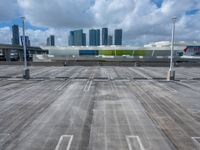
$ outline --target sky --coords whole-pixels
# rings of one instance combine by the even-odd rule
[[[47,37],[53,33],[56,37],[56,45],[64,46],[68,45],[68,36],[70,30],[79,29],[84,29],[84,32],[88,34],[88,30],[92,28],[98,28],[109,27],[109,35],[113,35],[113,30],[117,28],[123,28],[123,44],[126,45],[138,45],[137,46],[146,44],[150,42],[165,41],[169,41],[171,38],[171,29],[172,23],[171,18],[175,16],[177,17],[175,38],[176,41],[200,41],[200,0],[1,0],[0,11],[0,43],[11,43],[11,39],[12,33],[11,28],[14,23],[21,27],[21,23],[20,16],[26,16],[26,33],[30,38],[32,45],[36,46],[45,45]]]

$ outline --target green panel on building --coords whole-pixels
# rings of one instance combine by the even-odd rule
[[[99,53],[99,55],[114,56],[115,56],[115,50],[100,50]]]
[[[116,55],[119,56],[127,55],[132,56],[133,52],[133,50],[116,50]]]
[[[148,51],[142,50],[99,50],[99,55],[112,56],[121,56],[125,55],[134,56],[145,56]]]
[[[134,56],[145,56],[145,50],[134,50],[133,54],[134,52]]]

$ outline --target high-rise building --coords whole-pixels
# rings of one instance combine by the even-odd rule
[[[20,45],[19,34],[19,29],[18,25],[13,25],[12,28],[12,45]]]
[[[55,36],[54,35],[50,35],[47,39],[47,46],[55,46]]]
[[[82,30],[78,30],[70,31],[70,36],[69,34],[68,42],[69,46],[86,46],[86,34],[82,32],[84,31],[81,29]]]
[[[50,46],[50,38],[48,36],[47,40],[47,44],[45,45]]]
[[[92,46],[99,46],[100,44],[100,30],[98,29],[94,30],[96,29],[93,29],[89,30],[89,45]]]
[[[30,47],[31,45],[30,40],[28,36],[25,36],[25,43],[26,47]],[[21,44],[23,47],[23,36],[20,36],[21,40]]]
[[[108,38],[108,45],[113,45],[113,36],[109,35]]]
[[[108,28],[102,28],[102,45],[108,45]]]
[[[96,32],[96,46],[100,46],[100,29],[97,29]]]
[[[75,30],[74,33],[74,45],[77,46],[82,46],[83,44],[83,37],[84,39],[83,34],[83,30],[82,29],[80,30]]]
[[[89,29],[89,45],[92,46],[96,46],[96,30],[95,29],[91,29],[90,31]]]
[[[72,31],[70,31],[70,35],[68,37],[68,44],[69,46],[73,46],[74,44],[74,32]]]
[[[116,29],[115,32],[115,43],[113,44],[118,45],[122,45],[122,29]]]
[[[50,35],[50,38],[51,46],[55,46],[55,36],[54,35]]]
[[[84,32],[82,35],[82,45],[85,46],[86,46],[86,34]]]

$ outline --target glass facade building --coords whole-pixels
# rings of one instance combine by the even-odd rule
[[[102,28],[102,45],[108,45],[108,28]]]
[[[82,46],[86,46],[86,34],[84,32],[82,35]]]
[[[113,45],[113,38],[110,34],[108,37],[108,45]]]
[[[70,34],[68,38],[68,45],[71,46],[85,46],[86,44],[86,34],[82,32],[84,31],[81,29],[82,30],[78,30],[70,31]]]
[[[118,45],[122,45],[122,29],[116,29],[114,33],[115,33],[115,43],[113,44]]]
[[[73,46],[74,44],[74,32],[72,31],[70,31],[70,34],[68,38],[68,44],[69,46]]]
[[[92,46],[99,46],[100,44],[100,30],[99,29],[95,30],[96,29],[93,29],[89,30],[89,45]]]
[[[55,36],[53,35],[49,35],[51,36],[47,38],[47,46],[55,46]]]
[[[100,29],[97,29],[96,32],[96,46],[100,46]]]
[[[13,25],[12,28],[12,45],[20,45],[19,34],[19,29],[18,25]]]

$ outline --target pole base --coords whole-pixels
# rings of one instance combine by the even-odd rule
[[[27,80],[30,79],[30,70],[29,69],[25,69],[23,73],[23,78]]]
[[[168,71],[167,80],[170,81],[171,80],[175,80],[175,71],[171,70]]]

